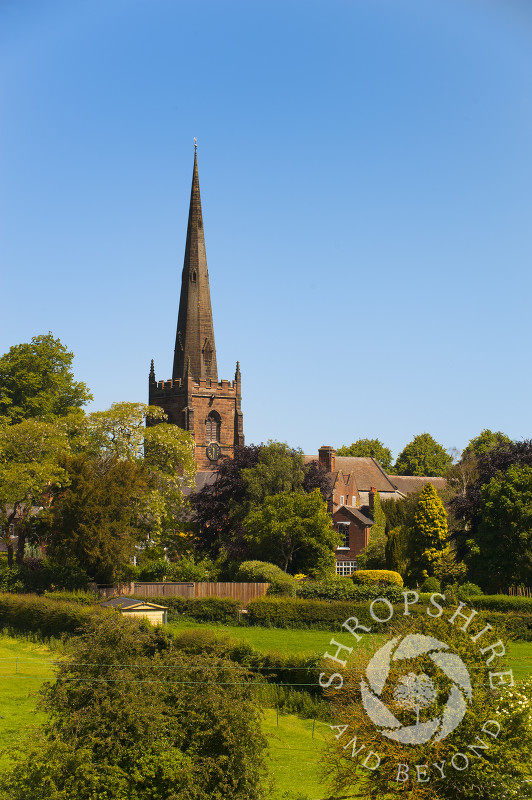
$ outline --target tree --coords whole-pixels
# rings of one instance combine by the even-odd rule
[[[436,565],[447,548],[448,529],[446,512],[444,506],[435,489],[431,483],[427,483],[420,494],[418,503],[415,510],[412,523],[408,531],[407,546],[407,553],[409,561],[408,572],[408,578],[410,582],[421,582],[426,578],[432,576]]]
[[[387,541],[386,532],[386,518],[381,504],[379,492],[375,492],[374,505],[371,513],[375,524],[370,529],[369,541],[367,546],[358,557],[358,569],[386,569],[386,545]]]
[[[511,439],[506,435],[500,431],[494,432],[488,429],[484,429],[477,437],[472,438],[462,454],[462,458],[467,455],[473,455],[477,458],[487,453],[495,447],[505,444],[511,444]]]
[[[452,465],[452,458],[441,445],[436,442],[430,434],[424,433],[415,437],[403,450],[398,457],[394,467],[394,473],[400,475],[424,476],[428,477],[435,476],[443,476]]]
[[[468,540],[469,552],[467,559],[471,577],[484,588],[494,591],[506,590],[511,585],[532,585],[532,466],[523,466],[511,465],[505,473],[500,472],[481,488],[480,522],[476,530],[476,536]]]
[[[0,358],[0,415],[4,415],[13,423],[32,418],[38,418],[50,422],[82,408],[93,397],[84,383],[75,381],[71,367],[74,355],[51,333],[33,337],[31,342],[14,346]]]
[[[149,477],[145,465],[113,456],[104,460],[83,455],[69,458],[65,464],[70,480],[69,487],[56,497],[49,513],[49,532],[47,538],[47,553],[56,564],[72,567],[82,566],[95,581],[108,584],[125,577],[124,571],[134,556],[136,545],[146,540],[147,531],[146,500],[149,495]]]
[[[392,469],[392,454],[390,449],[384,446],[382,442],[378,439],[365,439],[360,439],[348,446],[344,445],[337,450],[337,456],[364,457],[374,457],[387,472]]]
[[[244,521],[245,537],[250,546],[254,558],[276,564],[286,572],[293,574],[303,573],[313,575],[334,570],[334,549],[339,543],[339,536],[333,528],[325,503],[318,488],[308,495],[296,492],[279,494],[265,498],[261,504],[251,510]]]
[[[221,645],[210,656],[202,652],[187,656],[167,633],[112,612],[94,620],[85,634],[72,640],[67,657],[61,659],[56,680],[43,688],[43,704],[50,717],[41,739],[34,742],[10,774],[0,776],[1,796],[7,800],[61,800],[74,797],[78,800],[179,800],[231,797],[235,800],[262,800],[265,740],[260,729],[260,710],[250,687],[251,680],[244,669],[235,674],[234,663],[225,659]]]
[[[16,521],[18,537],[17,560],[21,564],[24,554],[24,546],[28,528],[43,506],[48,504],[53,489],[67,485],[69,480],[67,472],[61,464],[61,460],[68,451],[68,441],[62,429],[56,425],[38,420],[30,419],[12,425],[0,424],[0,525],[2,529],[2,539],[7,546],[8,564],[13,564],[13,543],[9,535],[11,523]]]
[[[267,497],[282,493],[302,492],[305,473],[302,451],[290,448],[288,444],[271,440],[266,445],[261,447],[258,454],[258,462],[252,467],[243,469],[241,473],[246,491],[246,499],[248,507],[261,502]]]

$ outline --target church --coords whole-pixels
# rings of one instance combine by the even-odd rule
[[[233,381],[218,378],[216,352],[200,193],[197,153],[195,144],[193,173],[172,374],[171,379],[157,381],[153,360],[149,375],[149,404],[164,408],[170,422],[190,432],[194,437],[197,468],[197,490],[214,483],[217,469],[223,458],[233,457],[235,448],[244,445],[243,418],[241,407],[241,374],[238,360]],[[357,555],[368,545],[372,521],[373,500],[378,490],[381,499],[405,497],[409,492],[419,490],[429,480],[438,490],[445,486],[444,478],[417,478],[387,475],[375,458],[337,457],[334,448],[322,445],[317,456],[305,456],[305,463],[316,461],[326,470],[330,487],[327,499],[329,513],[342,538],[342,545],[336,549],[336,573],[347,576],[357,568]]]
[[[197,155],[197,145],[195,145],[194,161],[191,192],[172,375],[170,380],[157,381],[153,360],[149,376],[149,404],[163,407],[169,421],[190,432],[194,437],[196,460],[199,472],[216,470],[217,463],[224,457],[232,457],[236,446],[244,446],[243,419],[241,407],[241,375],[238,360],[233,380],[218,380],[216,352],[201,203]]]

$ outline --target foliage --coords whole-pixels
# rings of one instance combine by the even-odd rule
[[[151,598],[153,602],[168,607],[170,611],[169,617],[180,615],[192,618],[198,621],[211,622],[217,622],[227,624],[238,622],[243,603],[238,600],[228,597],[221,598],[217,597],[197,598],[191,598],[176,596],[162,596],[157,598]]]
[[[466,577],[467,569],[463,562],[458,561],[456,551],[452,541],[450,546],[444,550],[441,556],[436,563],[434,567],[434,576],[440,581],[441,585],[445,587],[451,584],[461,584]]]
[[[351,580],[356,584],[371,584],[375,583],[383,585],[396,585],[402,587],[403,585],[403,580],[400,574],[394,571],[384,570],[356,570],[351,576]]]
[[[235,578],[236,582],[266,583],[270,584],[267,595],[291,596],[296,596],[297,581],[290,575],[285,572],[278,566],[272,563],[257,561],[248,561],[240,564],[236,573]]]
[[[383,584],[374,582],[359,584],[353,583],[350,577],[336,576],[327,580],[319,581],[307,581],[298,588],[297,593],[298,598],[317,600],[344,600],[351,599],[356,602],[370,601],[378,596],[385,596],[394,602],[402,599],[400,590],[392,584]]]
[[[479,583],[484,587],[498,590],[514,585],[530,585],[532,581],[532,466],[523,466],[511,465],[506,472],[495,476],[481,487],[480,522],[476,530],[476,535],[467,540],[469,552],[467,559],[471,575],[478,578]]]
[[[19,545],[16,560],[21,563],[24,553],[25,539],[32,521],[40,511],[42,506],[47,504],[52,486],[60,486],[68,484],[68,474],[60,463],[61,459],[68,450],[68,443],[63,431],[51,423],[33,419],[28,419],[13,425],[0,425],[0,526],[4,531],[2,538],[7,547],[9,564],[13,559],[13,545],[9,535],[9,525],[16,520],[19,536]]]
[[[79,633],[87,624],[92,614],[101,615],[106,613],[103,609],[85,606],[78,603],[49,599],[33,595],[0,594],[0,626],[21,632],[34,632],[44,638],[59,637],[64,634],[70,634]]]
[[[164,633],[114,614],[93,622],[86,634],[74,641],[69,657],[60,662],[57,680],[43,691],[43,704],[51,716],[44,740],[31,749],[9,776],[1,779],[5,800],[18,800],[30,796],[36,800],[59,800],[74,796],[79,800],[107,799],[170,800],[177,797],[198,800],[232,797],[236,800],[258,800],[264,795],[260,785],[264,774],[263,752],[266,743],[260,731],[259,714],[244,671],[235,682],[231,663],[221,657],[189,656],[182,653]]]
[[[432,576],[425,579],[421,585],[420,589],[422,592],[429,593],[440,592],[441,588],[440,581],[436,577]]]
[[[25,559],[22,564],[16,564],[11,567],[3,565],[0,571],[0,591],[4,592],[27,593],[40,593],[53,589],[72,591],[84,590],[88,587],[90,580],[86,572],[78,567],[66,567],[53,563],[49,559],[39,560]]]
[[[421,493],[414,515],[412,524],[408,532],[407,551],[409,560],[408,577],[410,582],[420,581],[434,574],[435,567],[446,549],[448,532],[446,511],[436,491],[431,483],[427,483]]]
[[[397,527],[387,531],[387,538],[385,548],[385,556],[386,566],[389,570],[397,572],[402,575],[405,571],[406,565],[406,535],[404,527]]]
[[[47,548],[50,557],[59,564],[70,567],[81,565],[98,583],[111,583],[122,577],[124,567],[131,561],[144,527],[144,499],[148,490],[148,478],[145,468],[140,464],[112,457],[104,461],[98,461],[85,456],[78,456],[66,462],[71,484],[57,500],[50,512]]]
[[[51,333],[33,337],[31,342],[12,346],[8,352],[0,357],[0,415],[8,418],[12,424],[28,419],[38,418],[47,422],[51,422],[72,412],[80,410],[93,397],[84,383],[74,381],[72,366],[73,354]]]
[[[163,559],[145,561],[140,568],[137,577],[138,581],[159,581],[164,579],[174,581],[215,582],[218,577],[218,568],[209,558],[196,558],[192,556],[184,556],[173,562]]]
[[[326,693],[334,704],[335,729],[323,761],[323,767],[330,779],[330,788],[335,795],[344,794],[356,784],[361,795],[368,798],[407,797],[417,800],[469,800],[473,797],[483,800],[495,798],[530,797],[531,793],[525,782],[528,772],[531,725],[531,687],[528,681],[513,689],[504,688],[497,691],[490,689],[488,671],[494,668],[486,665],[486,657],[462,630],[444,619],[431,620],[425,615],[420,615],[409,629],[405,627],[403,631],[432,637],[444,642],[463,659],[473,679],[474,689],[461,723],[439,740],[418,744],[403,744],[381,735],[368,716],[361,701],[360,682],[360,662],[350,662],[342,672],[345,685],[339,690],[328,689]],[[394,708],[395,690],[405,672],[412,671],[412,661],[392,660],[380,698],[407,725],[412,724],[430,697],[410,704],[411,711]],[[423,679],[430,679],[438,691],[429,707],[423,712],[423,720],[429,720],[441,713],[450,691],[450,681],[426,655],[418,657],[415,664]],[[381,766],[371,772],[361,766],[370,749],[379,754]],[[452,759],[455,753],[468,753],[468,768],[464,770],[453,768]],[[497,736],[490,736],[481,730],[488,719],[498,720],[501,729]],[[408,765],[408,781],[398,781],[398,764]],[[469,748],[480,734],[481,741],[487,742],[487,749],[474,751]],[[443,781],[439,779],[434,763],[445,764]],[[496,669],[504,670],[506,665],[498,660]],[[357,737],[358,753],[353,745],[353,736]],[[418,779],[415,764],[422,768]],[[461,758],[456,762],[460,768],[463,762]]]
[[[253,507],[260,504],[268,497],[284,493],[288,494],[303,491],[303,482],[305,474],[302,450],[293,450],[285,443],[270,440],[267,444],[260,447],[256,465],[242,469],[241,474],[244,483],[246,500],[245,511],[247,512]]]
[[[327,630],[340,630],[343,622],[350,617],[356,616],[371,623],[368,612],[369,602],[377,597],[384,597],[396,604],[402,600],[401,590],[396,586],[381,587],[364,586],[352,588],[360,588],[360,597],[353,596],[350,600],[328,601],[296,598],[261,598],[250,601],[247,606],[246,624],[282,628],[313,628]]]
[[[467,446],[462,453],[462,457],[469,455],[473,455],[477,458],[487,453],[494,448],[506,444],[511,444],[512,440],[506,435],[500,431],[494,432],[488,429],[484,429],[477,437],[472,438]]]
[[[321,572],[332,571],[334,564],[334,548],[339,542],[338,534],[334,529],[321,493],[316,489],[310,495],[295,492],[269,496],[260,504],[252,509],[244,520],[245,538],[256,558],[260,560],[268,558],[279,566],[285,571],[298,572],[316,576]]]
[[[452,458],[440,444],[436,442],[430,434],[424,433],[415,437],[400,453],[394,466],[394,473],[398,475],[427,476],[444,476],[452,464]]]
[[[386,546],[387,542],[386,531],[386,519],[381,502],[379,492],[377,491],[374,498],[374,506],[370,512],[375,524],[371,527],[368,545],[364,549],[358,556],[358,567],[364,569],[381,569],[387,567],[386,558]]]
[[[382,442],[378,439],[370,439],[364,438],[358,440],[350,445],[345,445],[339,448],[336,452],[337,456],[358,457],[373,457],[378,461],[385,471],[390,471],[392,467],[392,453],[390,449],[384,446]]]

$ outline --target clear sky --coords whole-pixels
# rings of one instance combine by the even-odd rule
[[[147,401],[149,363],[153,356],[158,380],[171,375],[193,158],[193,136],[197,136],[200,179],[220,379],[233,377],[237,358],[242,367],[244,426],[247,443],[278,439],[314,454],[322,444],[340,446],[362,437],[378,437],[397,454],[416,434],[427,431],[447,448],[462,448],[486,426],[519,439],[531,437],[532,373],[530,368],[532,264],[532,5],[529,0],[111,0],[2,0],[0,7],[0,232],[1,296],[0,352],[50,330],[75,353],[75,374],[93,390],[95,410],[121,400]]]

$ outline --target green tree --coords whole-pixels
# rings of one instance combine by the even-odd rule
[[[467,455],[473,455],[478,458],[501,444],[510,444],[512,440],[506,435],[500,431],[493,432],[489,429],[485,429],[476,437],[472,438],[462,453],[462,458]]]
[[[52,489],[68,485],[68,474],[60,462],[68,451],[68,441],[62,429],[53,424],[33,419],[28,419],[14,425],[0,424],[0,525],[2,530],[1,537],[7,546],[8,564],[13,564],[13,543],[9,534],[9,526],[16,521],[18,537],[17,561],[22,562],[26,535],[29,527],[42,508],[48,504]]]
[[[407,554],[409,561],[407,576],[410,582],[420,582],[434,574],[435,567],[447,549],[448,528],[445,508],[435,489],[431,483],[427,483],[420,494],[418,503],[413,516],[413,520],[407,534]]]
[[[333,570],[334,564],[334,549],[339,543],[339,536],[333,528],[325,503],[318,489],[309,494],[295,492],[279,494],[265,498],[261,504],[251,510],[244,521],[245,537],[255,559],[272,562],[291,574],[303,573],[314,576]]]
[[[375,523],[370,530],[369,542],[367,546],[358,557],[358,565],[359,569],[386,569],[386,517],[384,513],[380,499],[380,495],[377,491],[374,498],[374,506],[371,514]]]
[[[33,337],[30,343],[16,345],[0,358],[0,415],[6,416],[12,424],[31,418],[38,418],[50,422],[82,408],[93,397],[84,383],[74,381],[72,367],[73,354],[51,333]]]
[[[382,442],[378,439],[365,439],[360,439],[348,446],[344,445],[337,450],[337,456],[364,457],[374,457],[387,472],[392,469],[392,454],[390,449],[384,446]]]
[[[467,561],[473,581],[493,591],[506,590],[509,586],[522,584],[528,587],[532,582],[532,466],[523,466],[511,465],[505,473],[499,473],[481,488],[480,522],[475,537],[468,540],[469,550]]]
[[[415,437],[403,450],[398,457],[394,467],[394,473],[400,475],[425,476],[444,476],[452,464],[452,458],[441,445],[436,442],[430,434],[424,433]]]
[[[68,459],[65,464],[71,484],[55,499],[49,514],[49,532],[47,538],[47,553],[56,564],[72,567],[82,566],[94,580],[100,583],[111,583],[125,576],[125,570],[135,554],[135,546],[146,540],[147,531],[146,516],[146,499],[149,494],[149,478],[145,465],[115,457],[100,460],[83,455]]]
[[[220,800],[227,797],[237,800],[259,800],[265,795],[261,785],[265,773],[263,753],[266,743],[260,729],[260,713],[244,669],[235,677],[234,663],[224,659],[222,649],[208,656],[200,652],[188,657],[167,633],[113,613],[93,621],[87,633],[72,640],[67,657],[61,659],[56,680],[44,688],[44,708],[50,716],[43,735],[21,758],[13,772],[0,776],[1,797],[5,800],[67,800],[132,800]]]
[[[290,448],[288,444],[271,440],[259,449],[258,462],[255,466],[243,469],[241,474],[246,490],[246,500],[249,507],[262,502],[266,497],[283,493],[302,492],[305,473],[302,451]]]

